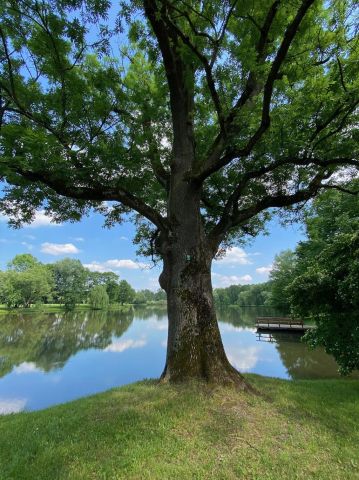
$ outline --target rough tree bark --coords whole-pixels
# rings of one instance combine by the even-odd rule
[[[169,234],[160,236],[157,247],[163,259],[164,267],[160,279],[160,284],[167,294],[168,316],[169,325],[166,363],[161,379],[166,382],[177,382],[198,379],[217,384],[232,384],[244,389],[250,388],[237,370],[228,361],[223,346],[215,312],[211,279],[211,264],[218,247],[210,243],[204,232],[200,212],[200,189],[195,185],[175,176],[171,186],[168,217],[171,227]]]

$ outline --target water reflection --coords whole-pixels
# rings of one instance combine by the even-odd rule
[[[13,373],[29,373],[41,370],[45,372],[58,368],[62,368],[71,356],[80,351],[92,348],[105,349],[112,341],[112,336],[121,337],[131,324],[135,315],[132,309],[119,315],[118,312],[106,312],[96,311],[71,313],[65,314],[61,313],[49,314],[40,313],[32,315],[26,314],[0,316],[0,376],[4,376],[16,366]]]
[[[39,409],[137,380],[159,376],[164,365],[167,339],[167,320],[165,308],[142,307],[122,312],[89,312],[25,315],[10,315],[0,316],[0,413]],[[338,378],[337,366],[334,360],[321,349],[311,350],[304,344],[300,342],[297,334],[274,333],[270,336],[258,338],[254,324],[256,316],[275,315],[262,308],[235,309],[227,308],[218,311],[222,337],[228,357],[232,364],[242,372],[251,372],[283,378]],[[353,377],[359,378],[358,371]]]

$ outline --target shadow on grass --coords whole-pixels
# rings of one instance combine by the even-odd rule
[[[262,478],[286,478],[286,469],[293,464],[293,478],[308,478],[311,462],[318,462],[322,446],[327,453],[323,458],[324,468],[330,469],[338,445],[348,449],[346,463],[350,462],[359,440],[357,421],[359,417],[359,381],[305,381],[291,382],[248,375],[249,381],[272,400],[227,389],[208,389],[202,385],[180,386],[158,386],[156,381],[142,382],[39,412],[12,415],[0,418],[0,480],[112,479],[223,478],[257,478],[263,467],[275,473]],[[339,470],[336,478],[351,478],[347,465],[342,477]],[[315,443],[315,435],[322,435],[324,440]]]

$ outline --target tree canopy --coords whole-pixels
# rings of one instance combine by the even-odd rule
[[[165,0],[124,2],[118,10],[107,1],[8,0],[0,6],[0,93],[1,155],[0,174],[7,184],[0,206],[14,225],[32,220],[35,209],[43,205],[55,220],[77,220],[92,207],[104,213],[109,224],[119,221],[123,213],[132,210],[160,229],[167,229],[166,205],[173,163],[186,128],[195,146],[195,156],[184,172],[188,180],[201,183],[201,212],[208,231],[220,241],[244,233],[256,233],[271,207],[285,207],[305,201],[323,188],[331,188],[338,183],[338,170],[358,168],[357,149],[358,61],[358,40],[355,27],[356,2],[347,0],[325,1],[308,0],[289,2],[258,0],[248,3],[233,1],[186,2]],[[144,227],[138,233],[148,237],[148,229]],[[113,208],[106,207],[105,200],[114,202]]]

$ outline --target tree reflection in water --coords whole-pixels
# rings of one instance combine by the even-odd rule
[[[159,370],[164,366],[163,349],[165,344],[167,320],[166,308],[157,305],[131,308],[127,311],[95,311],[68,313],[11,314],[0,317],[0,378],[13,371],[17,372],[32,368],[46,373],[62,368],[71,357],[84,350],[97,349],[106,352],[124,352],[123,344],[117,340],[132,326],[125,344],[143,347],[141,353],[135,354],[138,360],[130,364],[123,364],[124,378],[129,382],[133,378],[152,376],[152,370],[147,371],[150,366]],[[272,333],[273,344],[269,344],[258,349],[258,359],[248,371],[275,376],[283,377],[283,365],[288,373],[289,378],[297,379],[312,378],[339,378],[336,362],[320,348],[312,350],[302,342],[297,334]],[[218,308],[218,318],[222,326],[230,324],[233,328],[223,333],[223,340],[228,354],[241,352],[241,363],[246,353],[261,345],[256,339],[255,318],[259,316],[276,316],[275,312],[262,307],[240,308],[227,308]],[[90,378],[94,385],[100,380],[94,375]],[[103,362],[106,354],[102,358],[97,357],[97,362]],[[355,372],[351,375],[359,379],[359,372]],[[115,337],[117,342],[115,347],[111,348]],[[102,372],[109,366],[105,363]],[[146,342],[140,335],[146,335]],[[145,359],[141,364],[140,357]]]
[[[313,379],[340,378],[338,371],[338,366],[333,357],[327,354],[323,348],[312,349],[301,340],[302,335],[297,333],[274,332],[266,335],[261,335],[260,341],[272,341],[280,355],[282,363],[286,368],[291,379]],[[348,377],[353,378],[359,378],[359,372],[354,372]]]
[[[86,350],[91,348],[104,349],[111,343],[113,336],[120,337],[130,326],[134,317],[134,312],[132,308],[127,311],[96,311],[47,314],[43,313],[31,314],[11,314],[0,317],[0,377],[10,372],[15,367],[25,362],[32,362],[40,369],[46,372],[63,367],[69,358],[81,350]]]

